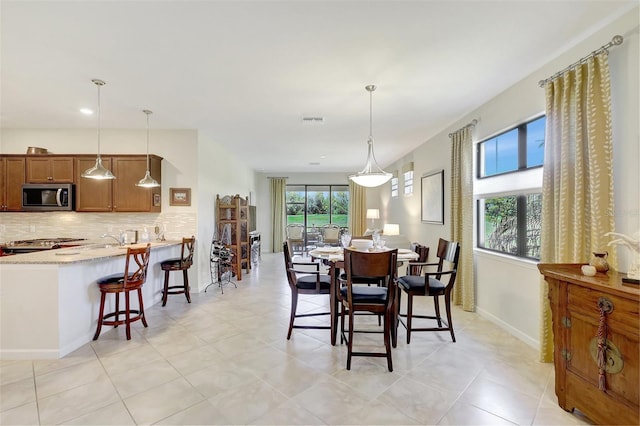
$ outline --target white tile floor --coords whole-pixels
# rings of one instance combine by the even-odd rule
[[[100,339],[57,361],[0,361],[0,424],[76,424],[402,424],[474,425],[481,424],[557,425],[592,424],[578,413],[568,413],[558,407],[553,387],[553,365],[538,363],[535,350],[473,313],[454,310],[457,343],[451,343],[448,333],[414,333],[411,344],[406,346],[404,329],[400,329],[398,346],[393,352],[394,372],[387,372],[385,358],[353,358],[351,371],[346,371],[346,346],[330,346],[328,330],[295,330],[291,340],[286,340],[290,298],[281,254],[263,254],[261,263],[235,287],[226,288],[223,296],[214,286],[206,293],[192,294],[192,305],[181,295],[171,296],[165,309],[158,305],[147,308],[148,329],[135,322],[132,341],[125,340],[123,327],[101,334]],[[303,296],[298,308],[302,311],[320,311],[328,309],[328,296]],[[382,335],[357,335],[356,344],[377,344]],[[419,298],[418,309],[429,309],[426,298]],[[318,317],[317,322],[328,321],[328,317]]]

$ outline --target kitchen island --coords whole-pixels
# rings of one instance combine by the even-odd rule
[[[102,243],[2,257],[0,257],[0,359],[41,359],[60,358],[91,341],[96,330],[100,296],[97,280],[107,275],[124,272],[127,247]],[[143,298],[146,309],[161,301],[164,275],[159,263],[166,259],[180,256],[180,241],[151,242],[151,252],[146,282],[143,287]],[[106,309],[113,309],[113,298],[109,298]],[[147,243],[132,246],[145,246]]]

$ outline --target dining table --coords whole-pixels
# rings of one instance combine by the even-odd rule
[[[308,252],[308,255],[314,260],[319,260],[329,267],[331,279],[330,290],[330,310],[331,326],[330,333],[331,345],[335,345],[337,340],[338,322],[338,313],[339,301],[338,294],[340,287],[339,280],[340,270],[344,268],[344,252],[342,247],[334,247],[327,246],[323,247],[318,247]],[[399,268],[403,262],[419,260],[419,255],[415,252],[408,249],[398,248],[398,254],[397,259]],[[380,248],[372,248],[366,251],[380,251],[393,250],[393,248],[385,247]],[[393,328],[395,333],[395,326]]]

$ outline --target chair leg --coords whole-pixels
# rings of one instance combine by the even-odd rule
[[[143,299],[142,292],[141,288],[138,288],[137,293],[138,293],[139,309],[139,314],[142,322],[145,328],[149,326],[148,325],[146,321],[146,316],[144,313]]]
[[[101,291],[101,295],[99,311],[99,316],[98,318],[96,331],[93,338],[94,341],[97,340],[100,334],[101,330],[104,312],[105,299],[106,295],[105,293]]]
[[[341,329],[340,338],[340,344],[344,344],[345,316],[345,309],[344,304],[341,303],[340,306],[341,315],[340,313],[341,321],[341,326],[340,331]]]
[[[166,304],[168,295],[169,279],[169,270],[165,270],[164,285],[163,295],[162,306],[164,307]]]
[[[114,318],[117,323],[119,320],[120,310],[119,306],[120,306],[119,298],[120,300],[120,293],[114,293],[115,299],[115,314]],[[117,328],[119,324],[115,324],[113,328]]]
[[[386,354],[389,373],[393,371],[393,368],[391,354],[391,315],[388,311],[386,314],[385,312],[384,327],[384,341],[386,350]]]
[[[439,296],[435,295],[437,296],[433,296],[434,300],[434,305],[435,311],[438,327],[442,327],[442,323],[440,310],[439,301]]]
[[[352,351],[353,344],[354,322],[354,315],[353,310],[349,309],[349,335],[347,344],[348,348],[348,352],[347,365],[346,370],[350,370],[351,365]]]
[[[292,291],[291,296],[291,305],[290,322],[287,337],[288,341],[291,337],[294,324],[295,317],[297,306],[298,295],[297,292]]]
[[[410,342],[412,325],[412,317],[413,299],[413,295],[409,292],[407,299],[407,317],[406,315],[407,323],[407,344],[411,343]]]
[[[187,269],[183,269],[183,278],[185,295],[188,302],[189,303],[191,303],[189,288],[188,274],[188,270]]]
[[[129,291],[125,291],[125,318],[126,334],[127,340],[131,340],[130,321],[130,293]]]
[[[445,294],[445,305],[448,324],[453,342],[457,342],[456,341],[453,328],[451,313],[450,300],[450,293],[448,292],[446,293]]]

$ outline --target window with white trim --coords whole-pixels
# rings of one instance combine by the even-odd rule
[[[482,141],[477,144],[477,171],[474,191],[477,201],[477,247],[523,258],[540,259],[540,250],[542,196],[541,192],[546,120],[545,115],[530,120]]]
[[[411,196],[413,193],[413,161],[403,166],[403,182],[404,180],[403,192],[405,196]]]
[[[399,179],[396,172],[393,176],[391,179],[391,197],[393,198],[397,198],[399,194]]]

